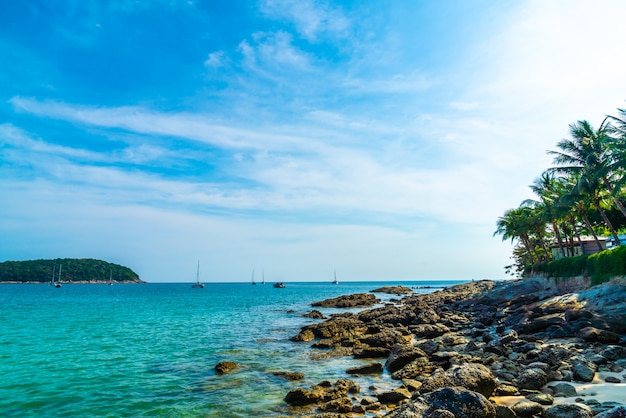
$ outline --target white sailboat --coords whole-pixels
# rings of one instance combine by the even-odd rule
[[[56,282],[55,279],[55,274],[54,265],[53,268],[53,273],[52,277],[51,286],[58,288],[62,287],[60,282],[61,276],[62,265],[60,265],[59,270],[58,276],[58,280]]]
[[[334,279],[332,283],[336,285],[339,284],[338,279],[337,281],[336,271],[335,269],[334,274]]]
[[[112,270],[110,270],[110,275],[108,285],[111,286],[113,285],[112,278]]]
[[[196,283],[192,284],[192,288],[203,288],[205,287],[204,284],[199,281],[199,262],[198,260],[197,271],[197,278]]]
[[[252,276],[251,281],[252,285],[256,285],[256,283],[254,277],[254,268],[252,271]]]
[[[265,284],[264,273],[264,269],[262,272],[262,280],[261,284],[263,285]]]

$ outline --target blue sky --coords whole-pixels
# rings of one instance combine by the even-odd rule
[[[492,236],[498,215],[532,196],[528,186],[551,162],[546,152],[568,133],[568,124],[584,118],[596,123],[626,104],[625,3],[618,1],[310,1],[306,0],[168,1],[6,1],[0,1],[0,257],[0,261],[64,257],[97,258],[129,266],[147,281],[194,281],[197,259],[204,281],[248,281],[252,269],[263,270],[270,281],[330,281],[336,268],[339,280],[390,280],[503,278],[512,245]]]

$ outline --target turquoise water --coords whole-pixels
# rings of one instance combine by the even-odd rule
[[[350,358],[312,360],[310,345],[288,341],[303,325],[317,321],[301,317],[311,310],[310,303],[339,295],[369,291],[386,284],[448,286],[458,281],[421,281],[397,283],[288,283],[285,289],[275,289],[269,284],[207,284],[205,289],[192,289],[190,284],[66,285],[59,289],[46,285],[0,285],[0,299],[3,316],[0,329],[0,416],[41,417],[121,417],[152,416],[175,417],[236,417],[289,415],[283,398],[290,389],[347,376],[344,370],[362,363]],[[241,368],[230,374],[218,376],[213,367],[220,361],[235,361]],[[289,382],[272,375],[270,371],[300,371],[306,375],[303,381]],[[366,389],[372,382],[380,387],[397,385],[386,374],[360,382]],[[428,292],[435,289],[417,289],[416,292]],[[328,314],[337,310],[319,309]]]

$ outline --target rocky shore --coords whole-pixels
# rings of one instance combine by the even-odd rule
[[[311,345],[314,351],[324,350],[325,356],[351,356],[362,360],[364,365],[346,370],[346,377],[335,382],[323,381],[313,386],[295,388],[285,395],[293,416],[333,417],[338,416],[383,416],[401,418],[495,418],[522,417],[569,418],[626,418],[626,281],[621,279],[591,288],[576,286],[574,281],[559,283],[538,279],[504,282],[480,281],[463,284],[425,294],[412,294],[403,289],[391,289],[390,292],[405,295],[383,306],[331,315],[327,318],[314,312],[321,322],[305,326],[292,339],[295,343]],[[372,386],[362,389],[350,376],[387,373],[397,384],[391,391]],[[315,304],[321,307],[344,307],[369,306],[377,301],[372,295],[350,295]]]

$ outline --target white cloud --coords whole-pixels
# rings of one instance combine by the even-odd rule
[[[225,64],[224,59],[225,61],[225,53],[222,51],[216,51],[218,52],[213,52],[208,55],[208,57],[204,62],[204,66],[208,68],[216,68],[224,66]]]
[[[300,34],[311,41],[316,41],[321,34],[329,34],[342,36],[347,32],[350,27],[350,22],[338,8],[334,8],[326,2],[316,2],[309,0],[265,0],[261,5],[261,9],[268,15],[278,18],[288,19],[293,22]]]

